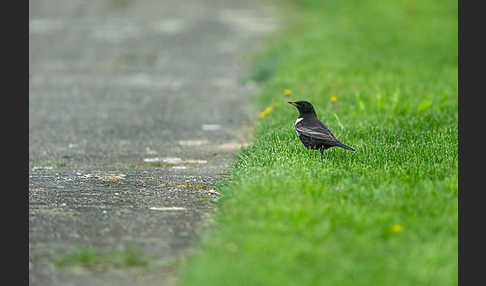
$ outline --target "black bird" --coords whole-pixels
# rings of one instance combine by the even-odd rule
[[[298,136],[305,147],[311,150],[320,149],[321,155],[324,150],[334,146],[343,148],[349,150],[354,151],[356,150],[340,142],[332,133],[318,118],[311,103],[306,101],[290,101],[287,103],[294,105],[298,109],[300,114],[295,123],[295,128]]]

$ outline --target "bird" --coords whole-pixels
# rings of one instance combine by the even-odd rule
[[[327,127],[319,120],[311,103],[307,101],[289,101],[288,103],[296,107],[299,112],[299,116],[295,122],[296,133],[305,147],[310,151],[318,149],[322,156],[323,151],[331,147],[339,147],[348,150],[355,151],[355,149],[340,142]]]

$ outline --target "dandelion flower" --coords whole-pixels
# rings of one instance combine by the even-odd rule
[[[337,98],[334,96],[331,97],[331,102],[334,103],[338,102],[337,101]]]
[[[293,92],[289,89],[285,89],[284,91],[284,95],[286,96],[290,96],[292,93]]]
[[[260,117],[262,118],[266,117],[269,113],[273,111],[274,107],[275,109],[279,104],[280,103],[276,102],[266,108],[265,110],[260,113]]]
[[[402,232],[403,230],[403,226],[399,224],[394,224],[392,227],[392,231],[395,232]]]
[[[273,108],[274,107],[270,106],[268,107],[263,111],[260,113],[260,117],[263,118],[267,116],[273,109]]]

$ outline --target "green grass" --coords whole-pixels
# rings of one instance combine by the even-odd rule
[[[259,55],[251,78],[263,84],[263,90],[254,99],[254,103],[261,111],[275,103],[280,103],[270,114],[256,121],[253,143],[239,153],[238,160],[229,177],[219,185],[224,196],[218,203],[214,226],[202,238],[195,253],[190,257],[181,274],[180,285],[409,285],[457,285],[458,230],[457,203],[458,182],[457,75],[457,1],[371,1],[333,1],[303,0],[281,2],[280,15],[286,25],[282,32],[268,41],[268,48]],[[309,155],[297,138],[293,125],[298,113],[288,100],[307,100],[313,103],[320,118],[342,142],[355,148],[355,152],[334,148],[328,149],[321,158],[318,152]],[[404,228],[400,233],[392,230],[396,223]],[[293,93],[288,97],[283,96],[283,90],[289,88]],[[330,103],[331,96],[337,97],[337,104]],[[397,141],[404,143],[397,147]]]
[[[54,262],[59,267],[64,267],[79,266],[89,268],[100,268],[113,267],[117,268],[132,267],[139,267],[146,266],[148,263],[136,249],[116,250],[100,250],[87,246],[83,246],[72,250],[59,257],[55,258]]]

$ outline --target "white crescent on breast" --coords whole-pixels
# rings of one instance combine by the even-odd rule
[[[305,118],[298,117],[300,118],[297,118],[295,123],[294,126],[296,127],[297,124]],[[298,137],[299,135],[299,134],[296,129],[296,133]]]
[[[304,119],[305,118],[299,118],[301,117],[297,118],[295,123],[294,126],[298,124],[296,123],[298,123]]]

